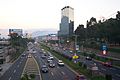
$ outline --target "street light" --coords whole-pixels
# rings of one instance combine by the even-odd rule
[[[77,53],[78,48],[77,41],[77,36],[79,35],[74,35],[75,37],[75,45],[74,43],[75,47],[74,49],[75,51],[73,58],[74,60],[75,58],[74,62],[76,63],[76,59],[78,58]]]

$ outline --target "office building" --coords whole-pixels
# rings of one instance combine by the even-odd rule
[[[65,6],[65,7],[61,9],[61,17],[60,30],[58,32],[58,36],[61,37],[67,37],[72,36],[74,29],[74,9],[73,8],[69,6]]]
[[[19,34],[17,35],[19,36],[23,36],[23,30],[21,29],[9,29],[9,35],[15,33]]]

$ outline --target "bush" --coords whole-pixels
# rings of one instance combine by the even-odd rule
[[[30,78],[34,79],[35,78],[35,74],[30,74]]]

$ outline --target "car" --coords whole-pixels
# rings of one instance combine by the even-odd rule
[[[0,65],[0,71],[4,70],[3,69]]]
[[[88,57],[87,55],[86,60],[92,60],[92,59],[89,55]]]
[[[36,53],[38,51],[33,51],[33,53]]]
[[[48,67],[46,65],[42,65],[41,70],[43,73],[47,73],[48,71]]]
[[[49,57],[47,60],[48,63],[52,61],[51,57],[50,59]]]
[[[102,62],[103,65],[108,67],[112,67],[112,66],[111,62]]]
[[[53,68],[54,66],[55,68],[55,62],[54,64],[52,60],[49,64],[49,67]]]
[[[75,78],[75,80],[87,80],[85,76],[83,75],[77,75]]]
[[[29,55],[28,54],[28,58],[31,58],[33,56]]]
[[[58,60],[58,65],[60,66],[64,66],[64,64],[62,60]]]
[[[46,57],[43,53],[41,57],[43,59],[45,59]]]
[[[22,58],[23,57],[27,54],[22,54]]]
[[[53,60],[53,56],[49,56],[49,58]]]

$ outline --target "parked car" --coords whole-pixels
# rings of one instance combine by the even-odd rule
[[[48,71],[48,67],[46,65],[42,65],[41,70],[43,73],[47,73]]]
[[[64,64],[62,60],[58,60],[58,65],[60,66],[64,66]]]

